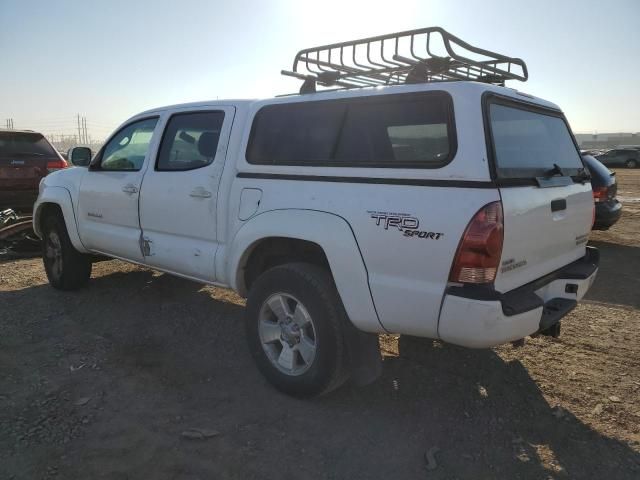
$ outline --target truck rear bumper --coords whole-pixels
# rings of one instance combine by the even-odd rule
[[[582,299],[594,281],[599,263],[599,251],[592,247],[587,247],[585,256],[558,270],[537,280],[509,292],[502,293],[486,287],[468,286],[452,286],[447,289],[439,318],[438,331],[439,337],[446,342],[474,348],[485,348],[520,339],[553,326],[576,306],[577,302]]]
[[[596,203],[595,209],[595,222],[593,228],[595,230],[607,230],[619,220],[622,210],[622,204],[614,200],[615,201],[608,202]]]

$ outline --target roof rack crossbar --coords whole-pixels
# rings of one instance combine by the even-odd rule
[[[283,70],[282,74],[302,79],[310,85],[314,82],[326,87],[356,88],[370,86],[441,81],[471,80],[503,85],[506,80],[526,81],[528,77],[527,67],[523,60],[476,47],[469,44],[439,27],[424,28],[300,50],[295,57],[292,70]],[[438,53],[434,50],[436,37],[441,41],[437,43]],[[315,85],[308,87],[306,91],[315,91]]]
[[[313,74],[320,75],[325,72],[330,72],[335,73],[336,78],[343,78],[356,77],[352,80],[359,80],[368,83],[377,84],[374,79],[381,79],[380,73],[383,71],[373,72],[374,73],[368,71],[365,66],[359,65],[356,67],[336,64],[316,58],[309,57],[309,53],[300,59],[305,62],[305,65],[308,71]],[[324,67],[330,68],[330,70]]]

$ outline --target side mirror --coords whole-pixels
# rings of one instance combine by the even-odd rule
[[[91,161],[92,156],[92,152],[90,148],[86,147],[74,147],[69,150],[67,155],[69,160],[74,166],[83,167],[88,167]]]

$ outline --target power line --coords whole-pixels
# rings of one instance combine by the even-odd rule
[[[19,128],[33,130],[46,134],[47,139],[58,148],[66,149],[76,145],[89,145],[95,148],[101,144],[114,130],[114,124],[110,125],[89,121],[86,116],[77,113],[74,117],[63,117],[44,119],[19,123]],[[0,128],[15,129],[14,118],[5,118],[5,122],[0,124]],[[92,137],[91,132],[97,135],[97,139]]]
[[[76,114],[75,116],[54,118],[50,117],[45,119],[39,118],[32,121],[20,121],[20,128],[30,129],[38,131],[53,131],[65,134],[73,134],[81,141],[88,141],[91,137],[90,130],[98,133],[99,136],[106,136],[114,130],[117,124],[113,123],[104,123],[97,121],[95,122],[80,114]],[[0,127],[10,129],[15,127],[14,118],[6,118]]]
[[[91,143],[90,138],[88,133],[86,117],[84,116],[81,117],[80,114],[77,114],[77,120],[78,136],[80,143],[87,144]]]

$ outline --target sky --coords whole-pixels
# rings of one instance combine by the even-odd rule
[[[86,117],[90,136],[104,139],[116,126],[140,111],[159,106],[192,101],[232,98],[260,98],[297,91],[301,82],[280,75],[280,70],[290,68],[296,52],[302,48],[428,26],[440,26],[471,44],[526,60],[529,72],[528,82],[509,81],[507,85],[560,104],[576,133],[640,131],[640,0],[509,0],[409,0],[375,1],[325,0],[319,1],[259,0],[0,0],[0,128],[11,117],[15,128],[32,128],[46,134],[75,133],[77,113]]]

